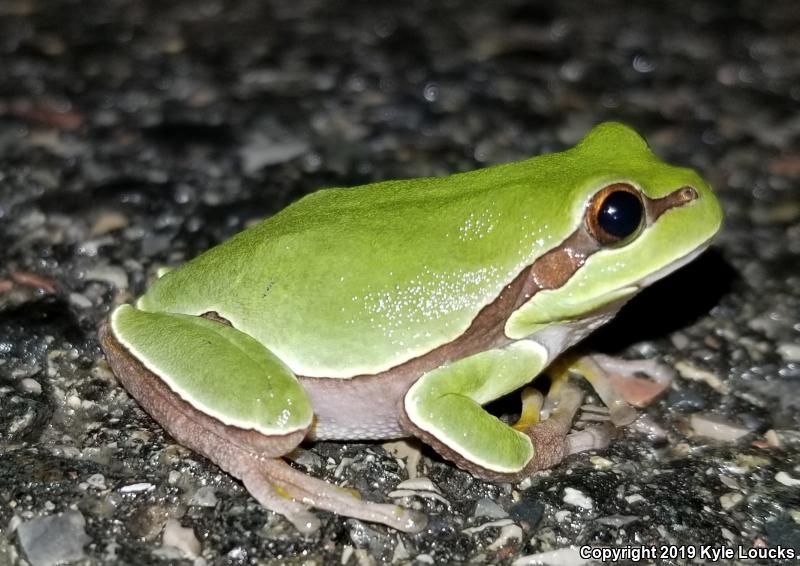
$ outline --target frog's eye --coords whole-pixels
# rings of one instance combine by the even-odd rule
[[[588,208],[586,216],[586,224],[590,233],[601,245],[618,245],[627,243],[636,237],[644,224],[645,213],[641,195],[637,189],[627,183],[616,183],[605,187],[599,191],[593,196]]]

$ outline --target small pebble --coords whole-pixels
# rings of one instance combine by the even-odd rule
[[[730,392],[730,386],[710,371],[703,370],[685,361],[680,361],[675,364],[675,368],[679,373],[683,377],[690,380],[703,382],[719,393],[726,394]]]
[[[94,280],[106,282],[111,284],[119,290],[127,290],[129,282],[128,276],[125,270],[117,266],[105,265],[89,269],[85,274],[84,278],[87,280]]]
[[[103,235],[107,233],[127,226],[129,222],[128,218],[121,213],[113,212],[106,212],[97,217],[90,230],[90,234],[93,236]]]
[[[781,447],[782,443],[777,433],[774,429],[769,429],[765,434],[765,439],[768,446],[773,447]]]
[[[395,564],[408,559],[410,555],[408,551],[402,541],[398,538],[397,544],[394,549],[391,562]]]
[[[571,518],[572,512],[568,510],[563,509],[556,512],[554,516],[558,523],[563,523],[567,521]]]
[[[600,470],[601,469],[607,469],[613,467],[613,462],[607,459],[600,456],[594,456],[590,457],[590,461],[595,468]]]
[[[791,487],[796,487],[800,486],[800,479],[793,478],[785,472],[781,471],[776,474],[775,477],[776,481],[777,481],[783,485]]]
[[[573,488],[565,487],[563,501],[567,504],[588,510],[593,509],[593,500],[582,492]]]
[[[668,405],[678,411],[686,413],[701,411],[706,407],[706,402],[702,395],[690,389],[683,389],[679,390],[674,390],[670,391],[667,400]]]
[[[629,429],[654,441],[664,439],[667,437],[667,433],[663,426],[654,419],[648,415],[643,414],[632,423],[628,425]]]
[[[92,475],[87,478],[86,483],[91,487],[102,490],[102,489],[106,489],[105,478],[103,474],[97,473]]]
[[[340,564],[345,565],[349,562],[355,550],[353,546],[349,545],[344,545],[341,556],[340,560]]]
[[[248,174],[254,173],[263,167],[291,160],[305,153],[310,148],[305,140],[293,139],[274,140],[261,133],[255,133],[248,139],[246,144],[240,148],[239,153],[244,171]]]
[[[13,515],[9,522],[7,532],[10,534],[16,531],[16,530],[23,521],[18,515]]]
[[[690,416],[690,425],[695,435],[709,438],[725,442],[733,442],[746,435],[750,432],[747,428],[733,423],[718,415],[707,413],[697,413]]]
[[[191,497],[190,504],[193,505],[203,507],[215,507],[217,503],[217,498],[213,488],[209,486],[205,486],[198,489]]]
[[[733,492],[731,493],[725,494],[720,497],[720,503],[723,510],[730,510],[743,500],[745,498],[741,493]]]
[[[723,537],[724,538],[728,541],[732,543],[736,540],[736,535],[728,529],[723,527],[720,529]]]
[[[388,493],[387,496],[391,498],[396,498],[413,497],[415,496],[430,499],[437,500],[449,507],[452,505],[447,499],[435,492],[410,490],[406,489],[397,489]]]
[[[81,513],[76,511],[70,511],[62,514],[36,518],[18,525],[17,532],[21,546],[31,566],[52,566],[61,563],[79,560],[85,557],[84,546],[91,541],[85,530],[85,519]]]
[[[625,499],[628,504],[632,504],[640,502],[645,500],[645,498],[640,494],[631,494],[633,495],[626,496]]]
[[[42,390],[41,384],[37,381],[31,378],[25,378],[20,382],[20,386],[23,391],[33,394],[37,395],[41,394]]]
[[[525,498],[511,507],[509,510],[510,517],[516,521],[527,523],[532,528],[536,527],[542,519],[544,512],[544,505],[539,501],[531,499]]]
[[[800,344],[788,343],[782,343],[778,345],[777,350],[778,354],[787,362],[800,362]]]
[[[488,547],[488,549],[493,551],[498,550],[511,544],[515,541],[520,541],[523,535],[522,530],[518,525],[513,524],[502,527],[500,533],[495,541],[492,542]]]
[[[487,498],[482,498],[477,501],[473,515],[475,517],[487,517],[493,519],[502,519],[508,517],[509,513],[493,501]]]
[[[322,460],[320,456],[310,450],[303,449],[294,451],[289,455],[289,459],[293,462],[303,467],[308,470],[316,470],[322,467]]]
[[[132,484],[121,487],[119,491],[122,493],[134,493],[146,491],[150,491],[156,487],[152,484],[148,483],[135,483],[137,484]]]
[[[82,309],[87,309],[93,306],[91,301],[85,296],[79,293],[74,292],[69,294],[69,302],[77,308]]]
[[[179,549],[188,557],[193,558],[199,556],[201,549],[201,545],[191,528],[182,527],[179,521],[175,519],[168,519],[164,527],[162,544],[167,547],[173,547]]]
[[[385,443],[382,445],[384,449],[402,462],[405,461],[407,472],[410,479],[416,478],[419,473],[419,466],[422,454],[419,441],[404,439]]]
[[[680,332],[676,332],[670,337],[673,345],[676,349],[680,350],[684,350],[690,345],[690,341],[688,337],[684,334]]]
[[[719,477],[720,481],[726,486],[731,489],[742,489],[736,479],[726,475],[720,474]]]

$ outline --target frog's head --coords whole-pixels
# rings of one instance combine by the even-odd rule
[[[720,205],[707,183],[693,170],[664,163],[653,154],[645,141],[629,127],[616,123],[606,123],[595,127],[575,148],[560,154],[573,164],[557,188],[566,207],[570,223],[560,243],[534,261],[530,271],[536,292],[507,320],[506,333],[511,338],[520,338],[554,323],[584,320],[612,305],[621,304],[640,290],[689,262],[703,251],[720,228],[722,217]]]

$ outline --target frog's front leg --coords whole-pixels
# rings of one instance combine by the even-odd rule
[[[116,310],[101,332],[102,346],[115,373],[128,391],[178,442],[203,455],[242,481],[250,493],[264,506],[287,517],[300,531],[311,532],[317,527],[318,521],[308,508],[314,507],[353,517],[386,524],[400,530],[417,531],[424,527],[425,518],[416,512],[393,505],[363,502],[350,491],[311,477],[291,467],[281,459],[303,440],[312,422],[313,413],[305,391],[289,368],[253,338],[221,322],[200,317],[158,312],[147,312],[125,305]]]
[[[538,423],[538,414],[541,403],[534,394],[529,397],[523,412],[531,422],[522,422],[518,428],[509,426],[484,410],[482,405],[516,389],[531,381],[548,363],[548,354],[544,347],[535,342],[523,340],[501,349],[489,350],[432,370],[420,378],[409,390],[404,398],[401,418],[408,431],[421,438],[458,465],[484,478],[499,481],[516,481],[539,469],[551,467],[575,450],[568,435],[573,419],[582,402],[583,394],[575,384],[565,382],[548,396],[548,404],[552,405],[549,418]]]

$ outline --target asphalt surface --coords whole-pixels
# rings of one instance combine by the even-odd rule
[[[699,557],[702,549],[800,548],[800,23],[800,4],[794,1],[629,3],[607,2],[290,2],[10,0],[0,3],[0,564],[209,564],[534,563],[523,557],[548,552],[553,564],[576,558],[578,546],[666,549],[662,563],[712,563]],[[516,487],[479,481],[423,448],[416,482],[404,504],[417,506],[431,517],[428,529],[414,536],[321,512],[321,531],[303,538],[284,519],[259,507],[236,481],[176,443],[126,395],[107,368],[98,345],[97,327],[115,304],[134,299],[161,265],[174,266],[319,187],[452,173],[569,147],[596,123],[612,118],[634,125],[663,159],[695,167],[716,187],[727,221],[713,248],[696,262],[646,291],[585,346],[609,353],[658,359],[681,373],[666,396],[645,411],[663,436],[628,430],[607,451],[578,455]],[[377,443],[311,444],[299,464],[315,476],[362,491],[368,499],[383,501],[408,475],[408,466]],[[704,423],[723,420],[732,439],[700,437]],[[501,413],[515,410],[511,400],[494,408]],[[733,558],[728,563],[779,563]]]

